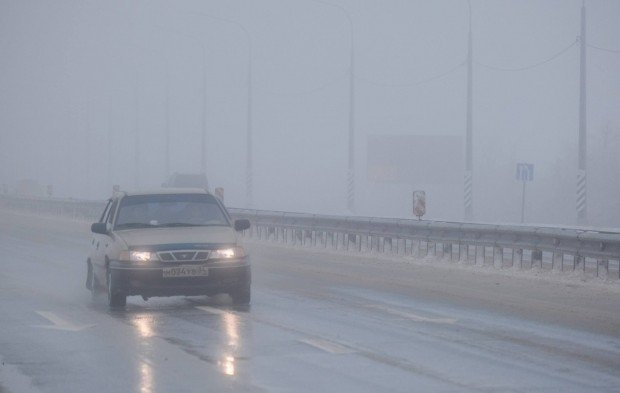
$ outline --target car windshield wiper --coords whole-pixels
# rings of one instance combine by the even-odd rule
[[[184,223],[176,222],[174,223],[167,223],[156,225],[159,227],[194,227],[207,226],[209,225],[202,224]]]
[[[140,228],[148,228],[157,226],[147,223],[124,223],[122,224],[118,224],[116,225],[116,229],[121,229]]]

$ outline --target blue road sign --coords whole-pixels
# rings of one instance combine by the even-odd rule
[[[516,179],[524,182],[529,181],[533,181],[534,166],[533,164],[525,163],[517,163]]]

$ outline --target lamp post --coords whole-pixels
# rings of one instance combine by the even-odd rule
[[[348,120],[348,155],[347,178],[347,208],[349,212],[355,213],[355,193],[356,189],[355,184],[355,98],[355,50],[353,20],[348,10],[340,5],[334,4],[320,0],[308,0],[310,1],[337,9],[345,16],[348,22],[350,31],[349,69],[349,97]]]
[[[586,9],[584,0],[582,4],[581,11],[580,53],[580,79],[579,112],[578,157],[577,190],[576,206],[578,225],[587,225],[587,182],[586,176],[587,154],[587,100],[586,69],[587,62],[586,59],[586,48],[587,44],[586,37]]]
[[[207,105],[206,101],[207,97],[207,85],[206,62],[207,51],[203,42],[198,38],[192,35],[183,33],[175,30],[159,26],[161,30],[186,38],[193,40],[200,47],[201,51],[202,64],[201,77],[201,144],[200,142],[201,157],[200,168],[202,173],[206,175],[206,150],[207,128],[206,119],[207,121],[206,109]],[[170,173],[170,85],[170,75],[168,58],[166,58],[165,93],[165,157],[165,164],[166,178]]]
[[[242,31],[247,41],[248,50],[247,75],[247,103],[246,126],[246,206],[249,208],[253,206],[253,93],[252,88],[253,84],[252,75],[252,43],[251,36],[247,28],[239,22],[232,20],[220,17],[202,13],[192,13],[192,14],[214,20],[223,22],[234,25]]]
[[[472,25],[471,2],[472,1],[468,0],[469,18],[468,46],[467,65],[467,94],[466,133],[465,177],[464,178],[464,217],[467,222],[473,220],[473,160],[473,142],[472,119],[472,103],[473,99],[472,88],[472,64],[473,60],[472,35]]]

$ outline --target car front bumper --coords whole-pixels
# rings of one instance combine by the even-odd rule
[[[112,261],[109,266],[114,290],[127,295],[141,295],[146,297],[186,295],[184,296],[213,295],[219,293],[228,293],[251,284],[251,269],[248,256],[242,259],[221,263],[205,265],[208,269],[208,276],[186,277],[168,277],[164,278],[163,273],[164,268],[176,266],[174,265],[143,266],[132,265],[122,262]]]

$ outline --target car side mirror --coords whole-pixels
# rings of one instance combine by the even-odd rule
[[[239,219],[234,221],[234,229],[237,231],[242,231],[247,229],[250,228],[250,221],[247,219]]]
[[[107,223],[102,223],[96,222],[98,223],[93,223],[91,226],[91,232],[99,234],[108,234],[108,232]]]

